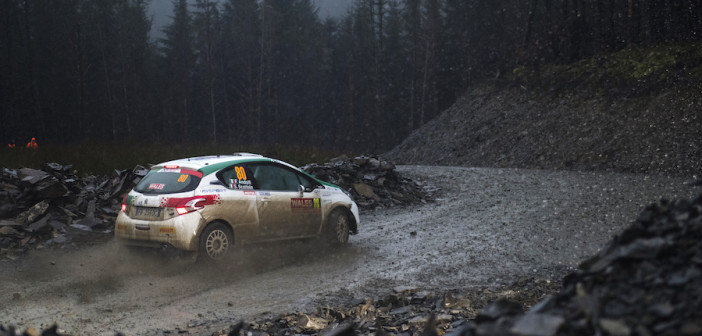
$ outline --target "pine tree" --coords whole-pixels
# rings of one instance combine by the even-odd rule
[[[218,83],[218,78],[216,68],[216,59],[220,51],[219,37],[220,31],[220,16],[216,1],[210,0],[196,0],[195,5],[194,20],[194,28],[196,35],[198,68],[197,72],[200,78],[199,82],[202,99],[202,108],[209,112],[211,123],[210,128],[212,137],[211,142],[217,144],[217,131],[218,127],[217,120],[216,86]]]
[[[229,142],[260,142],[262,113],[261,104],[262,51],[261,50],[262,35],[261,11],[257,0],[228,0],[224,5],[222,20],[222,32],[221,37],[222,53],[220,64],[222,75],[221,87],[227,119],[227,124],[234,127],[227,127]]]
[[[194,35],[192,25],[192,17],[188,7],[187,0],[174,0],[174,12],[172,23],[164,28],[165,37],[161,41],[168,78],[165,78],[165,85],[169,88],[164,111],[163,120],[171,130],[179,130],[178,138],[183,139],[187,141],[191,139],[192,121],[191,103],[190,101],[193,90],[193,79],[195,68]],[[174,116],[177,116],[177,122],[173,126]],[[171,137],[175,139],[176,134],[171,131]]]

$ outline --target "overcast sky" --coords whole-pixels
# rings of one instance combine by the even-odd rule
[[[172,0],[152,0],[150,6],[148,14],[153,18],[152,38],[156,38],[161,37],[160,28],[169,23],[170,19],[173,14],[172,9]],[[340,16],[345,14],[349,6],[352,4],[353,0],[313,0],[317,5],[319,9],[319,15],[323,18],[329,16]]]
[[[353,0],[314,0],[314,1],[320,9],[319,13],[321,17],[332,16],[340,16],[344,15],[349,7],[353,2]]]

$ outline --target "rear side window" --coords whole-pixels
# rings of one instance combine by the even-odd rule
[[[181,169],[166,169],[164,168],[151,170],[137,185],[134,190],[143,194],[168,194],[192,191],[197,187],[202,177],[202,173],[196,171]]]
[[[217,173],[217,177],[229,188],[239,190],[254,190],[254,181],[252,181],[252,175],[250,170],[246,166],[242,165],[236,165],[227,168]]]

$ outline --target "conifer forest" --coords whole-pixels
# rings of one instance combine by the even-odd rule
[[[152,20],[147,13],[149,0],[1,0],[0,5],[0,103],[3,121],[0,125],[1,141],[22,143],[33,136],[50,143],[75,143],[85,141],[238,144],[283,144],[364,151],[387,150],[449,106],[470,87],[494,83],[508,85],[514,69],[549,64],[563,64],[637,45],[699,42],[702,32],[702,1],[691,0],[356,0],[343,17],[321,18],[312,0],[175,0],[161,39],[150,36]]]

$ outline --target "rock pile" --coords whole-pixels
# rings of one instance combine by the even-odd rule
[[[31,327],[23,332],[12,326],[6,326],[0,325],[0,336],[20,336],[18,335],[27,336],[62,336],[67,334],[59,329],[57,324],[55,324],[50,327],[41,331]]]
[[[251,323],[243,323],[212,333],[212,335],[301,335],[306,334],[327,335],[441,335],[454,333],[464,330],[488,302],[508,298],[513,306],[521,311],[537,302],[557,289],[558,284],[542,279],[524,278],[505,288],[495,291],[488,289],[477,289],[469,293],[460,294],[449,291],[438,293],[423,290],[419,288],[402,286],[394,288],[391,293],[382,298],[359,300],[346,308],[319,307],[316,312],[307,314],[301,313],[289,314],[261,320]]]
[[[570,274],[564,279],[563,288],[557,295],[534,306],[525,314],[505,306],[494,305],[476,318],[476,324],[465,330],[466,334],[479,335],[702,335],[702,196],[691,202],[686,200],[662,201],[645,209],[634,224],[615,238],[595,256],[581,264],[579,270]]]
[[[39,170],[28,168],[14,170],[3,168],[0,177],[0,255],[11,258],[31,248],[58,245],[72,244],[77,236],[83,233],[110,233],[123,196],[149,171],[145,167],[138,166],[130,170],[115,170],[111,177],[99,176],[78,177],[72,166],[46,162]],[[342,157],[325,164],[309,164],[302,169],[321,179],[338,185],[350,192],[361,208],[365,209],[402,204],[411,204],[428,201],[432,189],[401,176],[396,172],[394,164],[371,156],[362,156],[352,159]],[[110,235],[102,235],[107,240]]]
[[[42,164],[41,170],[26,168],[15,170],[3,168],[0,178],[0,254],[10,258],[31,248],[55,245],[71,244],[73,239],[81,232],[89,232],[110,233],[123,196],[142,177],[146,174],[147,170],[140,166],[130,170],[115,171],[112,177],[101,177],[91,176],[80,178],[70,165],[65,166],[55,163]]]
[[[324,164],[308,164],[301,169],[317,178],[334,184],[349,192],[361,209],[372,209],[380,207],[390,207],[396,205],[406,205],[427,202],[435,191],[431,186],[425,186],[418,182],[403,177],[396,171],[393,163],[381,159],[377,156],[359,156],[351,159],[343,155]]]

